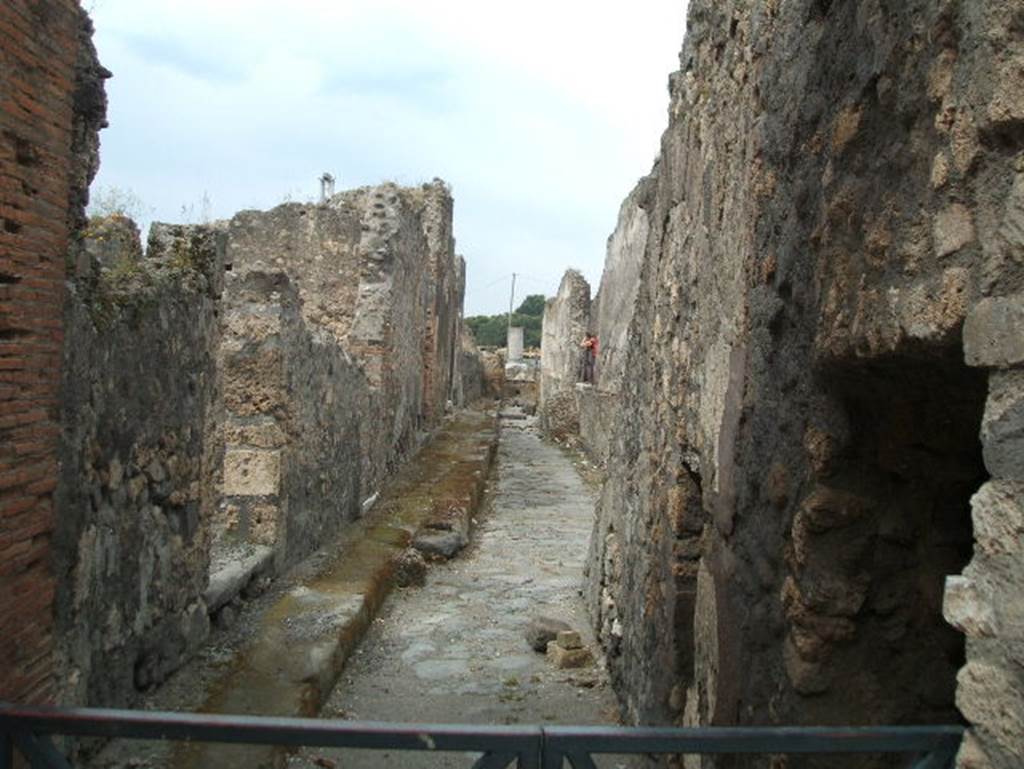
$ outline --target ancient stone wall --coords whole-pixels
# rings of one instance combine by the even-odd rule
[[[424,189],[425,195],[422,223],[430,260],[431,278],[428,282],[427,318],[424,337],[423,394],[423,414],[426,420],[435,420],[443,414],[452,393],[456,363],[455,359],[459,352],[462,322],[461,312],[465,278],[465,264],[456,254],[452,229],[453,201],[443,181],[436,181]]]
[[[505,360],[503,352],[491,349],[481,351],[481,362],[483,369],[484,383],[483,390],[484,397],[499,399],[503,396],[505,385]]]
[[[101,80],[107,73],[98,65],[91,41],[92,26],[73,0],[11,0],[0,5],[0,231],[0,630],[0,700],[49,701],[55,697],[53,616],[56,586],[51,560],[59,437],[58,402],[65,265],[69,236],[83,215],[84,201],[95,167],[86,147],[93,147],[106,110]]]
[[[92,25],[74,1],[12,2],[0,6],[0,94],[0,239],[0,557],[1,699],[130,705],[136,690],[158,683],[206,637],[210,614],[232,589],[211,581],[213,545],[245,526],[257,529],[259,503],[272,509],[273,549],[279,566],[299,559],[360,511],[360,503],[417,444],[444,412],[458,368],[465,266],[454,254],[451,196],[442,181],[411,190],[391,186],[350,192],[316,208],[292,206],[207,227],[154,226],[145,256],[134,224],[122,217],[86,222],[84,209],[98,162],[98,132],[105,120],[104,71],[91,44]],[[232,278],[221,303],[225,270]]]
[[[539,384],[538,413],[541,430],[554,437],[561,438],[579,433],[579,410],[577,402],[576,387],[582,376],[582,352],[580,343],[590,328],[591,306],[589,285],[577,270],[568,270],[563,277],[556,296],[546,300],[543,318]]]
[[[971,499],[975,546],[972,559],[961,576],[947,577],[943,611],[947,620],[967,636],[967,664],[958,672],[957,707],[975,727],[961,754],[964,767],[1006,767],[1018,765],[1024,760],[1024,677],[1020,674],[1024,657],[1024,610],[1019,591],[1024,582],[1024,295],[1019,292],[1002,297],[981,300],[972,310],[965,323],[964,342],[967,364],[989,370],[989,385],[981,433],[985,466],[991,477]],[[1008,234],[1024,222],[1024,198],[1018,198],[1018,205],[1008,207],[1003,226]],[[1022,186],[1019,175],[1014,185]]]
[[[324,328],[360,366],[380,401],[379,424],[364,436],[363,493],[367,497],[377,488],[382,477],[418,444],[422,431],[441,416],[452,389],[455,351],[460,332],[464,266],[455,255],[451,227],[452,199],[443,181],[411,189],[390,184],[340,193],[323,206],[288,204],[266,212],[241,212],[230,222],[227,261],[235,277],[250,272],[284,272],[297,289],[302,315],[311,328]],[[229,281],[228,306],[233,302]]]
[[[79,249],[67,325],[64,371],[57,569],[68,577],[58,583],[58,625],[66,701],[102,705],[130,705],[136,691],[158,683],[190,656],[231,601],[249,585],[300,560],[335,534],[341,524],[360,515],[363,501],[421,440],[422,431],[438,420],[425,414],[426,387],[448,399],[455,365],[454,339],[460,334],[464,264],[453,256],[448,191],[441,183],[416,190],[385,187],[344,194],[325,206],[287,205],[266,213],[244,212],[229,222],[203,226],[153,224],[145,256],[134,224],[122,216],[90,220]],[[447,234],[430,249],[428,229],[443,226]]]
[[[328,331],[308,326],[302,319],[298,294],[285,274],[252,272],[229,276],[226,287],[232,302],[225,314],[224,340],[219,352],[225,404],[223,497],[213,530],[217,539],[213,555],[220,561],[237,560],[249,544],[271,548],[278,570],[308,554],[360,512],[364,440],[381,416],[379,399],[373,397],[365,377]]]
[[[578,434],[582,447],[601,465],[606,463],[615,437],[613,421],[623,380],[628,375],[627,364],[633,318],[636,311],[641,269],[649,230],[648,216],[645,207],[650,204],[652,188],[649,180],[644,180],[622,203],[616,228],[608,241],[606,259],[599,293],[585,309],[578,281],[572,282],[575,289],[563,294],[570,272],[564,279],[558,295],[548,301],[544,317],[551,316],[551,333],[543,338],[541,369],[541,404],[539,408],[544,429],[554,436]],[[566,377],[575,355],[576,367],[572,373],[573,381],[579,376],[579,348],[570,344],[576,334],[583,338],[580,329],[593,331],[600,341],[593,387],[568,388]],[[573,318],[571,330],[564,327],[567,316]]]
[[[588,596],[628,715],[633,721],[692,724],[957,721],[956,703],[976,727],[971,766],[1014,766],[1019,727],[1020,677],[1012,670],[1013,621],[970,644],[956,697],[956,672],[965,661],[964,638],[941,619],[944,580],[962,571],[972,553],[971,501],[1010,439],[994,425],[1019,394],[1019,383],[1003,368],[991,378],[986,408],[986,369],[965,366],[961,342],[964,318],[991,297],[1018,296],[1023,278],[1019,196],[1024,100],[1021,90],[1020,4],[991,0],[975,3],[917,0],[902,4],[692,0],[680,71],[671,80],[670,122],[656,167],[636,192],[648,224],[613,441],[589,566]],[[975,556],[967,582],[987,585],[979,606],[993,606],[995,583],[1012,584],[1020,554],[1000,553],[995,562],[978,520],[1010,522],[1019,511],[999,477],[974,498]]]
[[[462,329],[458,368],[461,388],[460,397],[460,403],[466,405],[472,404],[480,400],[484,393],[484,378],[483,365],[480,351],[477,347],[473,337],[468,329]]]
[[[608,241],[604,268],[598,293],[593,303],[590,322],[600,343],[596,389],[607,395],[617,394],[627,373],[627,361],[630,345],[629,334],[635,312],[644,252],[650,227],[646,206],[650,204],[652,191],[650,182],[645,180],[622,202],[616,227]]]
[[[125,218],[94,222],[83,244],[84,253],[109,252],[109,242],[127,244],[120,257],[111,257],[95,276],[81,276],[71,286],[68,298],[61,394],[61,443],[54,558],[58,579],[56,613],[63,701],[116,707],[132,703],[135,692],[161,681],[204,641],[210,625],[203,597],[209,570],[208,525],[217,497],[213,480],[218,454],[204,426],[212,419],[217,402],[215,356],[218,335],[215,309],[221,286],[223,247],[214,242],[179,242],[169,253],[150,241],[151,260],[140,260],[135,225]]]

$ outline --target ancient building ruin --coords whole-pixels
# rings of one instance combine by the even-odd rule
[[[870,0],[691,0],[688,36],[670,86],[670,120],[656,165],[623,203],[598,294],[572,274],[547,309],[539,410],[552,433],[574,431],[607,470],[588,565],[587,597],[628,720],[633,723],[691,725],[957,722],[972,726],[959,755],[962,767],[1003,769],[1024,763],[1024,610],[1019,599],[1024,573],[1024,10],[1013,0],[912,0],[896,5]],[[155,225],[145,250],[132,223],[116,219],[86,224],[83,211],[106,105],[89,22],[74,0],[8,0],[0,6],[0,220],[0,623],[0,691],[5,700],[124,706],[184,662],[236,598],[296,562],[363,510],[454,401],[502,392],[504,367],[495,355],[481,361],[461,330],[464,264],[453,251],[451,195],[440,180],[411,190],[388,184],[194,227]],[[577,388],[578,336],[588,326],[602,339],[596,384]],[[728,765],[729,759],[689,759],[687,765]]]
[[[871,0],[849,3],[691,0],[687,37],[671,87],[670,121],[656,165],[623,205],[591,317],[603,341],[598,387],[577,394],[580,423],[612,417],[604,439],[584,441],[608,466],[589,563],[589,600],[630,722],[691,725],[956,722],[963,715],[973,728],[959,755],[963,767],[1011,767],[1024,761],[1021,611],[1013,604],[1024,575],[1021,481],[1022,317],[1024,94],[1020,3],[925,0],[888,7]],[[563,333],[551,349],[545,331],[545,382],[559,375],[561,358],[575,341]],[[577,312],[562,292],[545,319]],[[615,401],[599,402],[604,387]]]
[[[542,328],[543,365],[539,376],[538,413],[542,430],[556,438],[562,438],[579,432],[579,411],[577,403],[576,385],[581,379],[582,364],[580,342],[589,329],[590,303],[590,287],[578,271],[570,270],[563,277],[557,295],[546,302]]]
[[[4,44],[0,49],[0,166],[3,170],[0,203],[2,249],[0,256],[0,461],[0,567],[0,623],[5,629],[0,645],[0,689],[8,699],[40,702],[56,697],[54,604],[57,582],[51,559],[56,517],[53,498],[58,467],[60,366],[63,338],[63,286],[70,233],[81,229],[88,183],[96,169],[96,132],[104,118],[106,104],[101,80],[108,74],[97,64],[91,44],[91,24],[73,0],[38,2],[14,0],[0,5]]]
[[[134,223],[124,217],[84,220],[85,191],[97,167],[97,139],[106,104],[88,20],[73,2],[5,4],[0,20],[25,46],[5,49],[4,86],[20,93],[18,103],[3,103],[3,167],[21,175],[4,194],[5,246],[3,274],[4,447],[3,626],[24,628],[3,641],[3,698],[123,707],[178,667],[202,644],[221,611],[238,595],[299,561],[362,512],[391,473],[420,446],[451,403],[482,390],[480,364],[461,342],[465,264],[454,252],[451,194],[441,180],[413,189],[390,184],[340,193],[316,205],[287,204],[267,212],[245,211],[226,222],[193,226],[154,224],[144,250]],[[51,137],[28,120],[48,110],[56,127]]]
[[[136,247],[103,260],[86,260],[92,271],[71,283],[62,397],[64,431],[55,559],[66,579],[58,581],[57,619],[68,701],[122,705],[175,670],[206,639],[212,621],[249,584],[282,572],[331,538],[343,523],[356,519],[389,475],[419,446],[462,385],[458,362],[464,268],[451,235],[451,196],[441,181],[413,190],[388,185],[342,193],[318,205],[286,204],[268,212],[244,211],[228,222],[204,226],[153,225],[145,255]],[[84,251],[96,254],[93,237],[110,238],[115,223],[99,221],[84,236]]]

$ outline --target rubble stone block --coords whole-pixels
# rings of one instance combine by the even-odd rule
[[[976,553],[988,556],[1012,555],[1017,556],[1024,552],[1024,484],[1002,481],[990,481],[982,486],[971,501]]]
[[[1024,480],[1024,371],[1001,371],[991,374],[989,397],[986,404],[981,433],[985,463],[988,470],[996,478]]]
[[[971,660],[958,674],[957,705],[964,716],[990,739],[1004,752],[1013,756],[1019,765],[1024,762],[1024,743],[1019,739],[1024,732],[1024,693],[1014,684],[1014,675],[1001,667]]]
[[[975,230],[970,212],[964,205],[957,203],[937,215],[934,223],[933,234],[937,256],[942,257],[955,253],[975,240]]]
[[[546,652],[548,643],[555,640],[559,632],[571,630],[571,625],[561,620],[543,616],[538,616],[530,620],[525,631],[525,638],[535,652]]]
[[[568,650],[578,649],[582,648],[582,640],[578,631],[571,630],[567,630],[558,632],[556,639],[556,643],[562,648]]]
[[[949,623],[967,635],[973,637],[992,637],[997,633],[996,619],[992,604],[992,598],[983,587],[976,581],[964,576],[956,575],[947,577],[944,596],[943,615]]]
[[[447,559],[454,557],[467,543],[466,537],[460,531],[443,531],[427,529],[418,533],[413,541],[413,547],[428,557]]]
[[[395,582],[400,587],[421,586],[425,583],[427,564],[421,552],[414,548],[407,548],[396,555],[392,562]]]
[[[967,316],[963,334],[966,360],[969,365],[996,368],[1006,368],[1024,363],[1024,295],[1019,294],[1010,297],[988,298],[982,299]]]
[[[586,667],[592,665],[594,661],[593,656],[589,649],[584,648],[574,649],[567,649],[560,647],[557,641],[552,641],[547,644],[547,658],[557,669],[570,669]]]

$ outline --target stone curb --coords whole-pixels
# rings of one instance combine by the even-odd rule
[[[222,678],[213,684],[202,712],[280,716],[315,716],[336,684],[346,662],[362,640],[394,586],[393,562],[415,538],[427,532],[463,532],[467,543],[472,523],[482,501],[489,471],[496,455],[499,427],[495,414],[461,413],[448,422],[435,439],[419,453],[382,493],[373,510],[338,541],[334,561],[314,576],[299,581],[261,614],[256,640],[238,653]],[[170,765],[181,767],[217,766],[226,768],[262,765],[281,756],[272,747],[195,744],[176,750]]]

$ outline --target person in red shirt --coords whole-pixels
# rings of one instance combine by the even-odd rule
[[[594,384],[595,367],[599,344],[596,336],[592,332],[588,331],[580,344],[583,349],[582,372],[581,381],[590,384]]]

